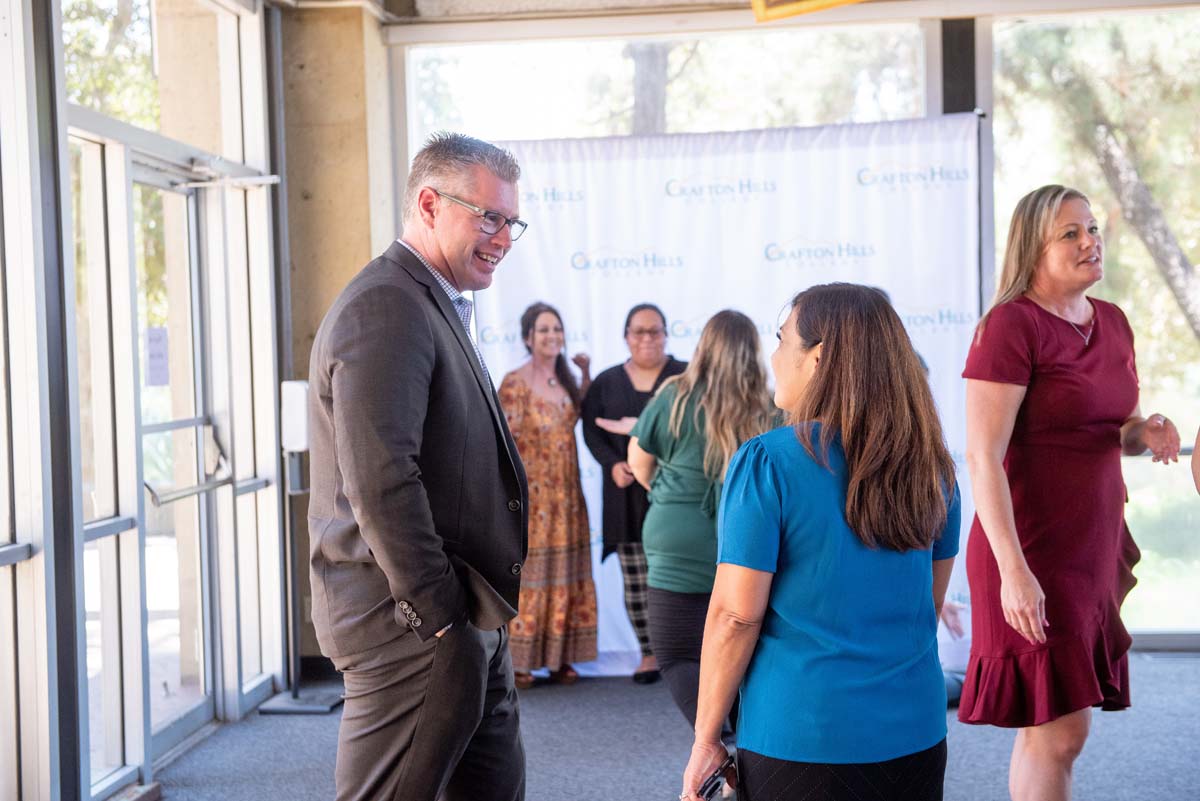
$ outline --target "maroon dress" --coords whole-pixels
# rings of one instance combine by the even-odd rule
[[[1068,322],[1023,297],[993,309],[982,336],[970,347],[964,378],[1027,386],[1004,461],[1020,543],[1029,567],[1045,592],[1046,643],[1031,645],[1005,622],[1001,606],[999,569],[977,515],[967,545],[967,571],[972,601],[972,647],[958,713],[961,722],[1013,727],[1035,726],[1084,708],[1123,709],[1130,705],[1127,658],[1131,639],[1119,617],[1120,605],[1133,583],[1131,570],[1139,555],[1124,523],[1125,488],[1121,468],[1120,427],[1137,405],[1138,393],[1132,330],[1118,306],[1091,298],[1095,318],[1089,341]]]

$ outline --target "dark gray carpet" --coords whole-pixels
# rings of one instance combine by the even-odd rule
[[[644,688],[624,679],[589,679],[571,687],[539,686],[522,694],[522,727],[528,755],[528,801],[592,801],[600,799],[674,800],[691,741],[690,731],[672,704],[663,683]],[[1131,665],[1135,707],[1123,713],[1095,713],[1092,737],[1076,767],[1076,800],[1085,801],[1195,801],[1200,798],[1200,658],[1133,655]],[[226,725],[165,768],[156,778],[162,782],[168,801],[328,801],[333,797],[332,772],[339,715],[312,717],[270,717],[253,714],[240,723]],[[1007,797],[1007,767],[1013,732],[986,727],[966,727],[951,715],[945,801],[1004,801]]]

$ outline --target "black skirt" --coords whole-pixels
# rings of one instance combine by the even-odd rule
[[[883,762],[851,764],[806,763],[774,759],[743,749],[738,750],[738,801],[936,801],[942,801],[947,752],[945,739],[930,749]]]

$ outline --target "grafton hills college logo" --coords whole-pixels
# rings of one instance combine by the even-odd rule
[[[978,319],[976,311],[946,306],[932,309],[896,309],[906,328],[913,333],[923,332],[932,333],[958,332],[964,329],[973,329]]]
[[[910,165],[888,164],[862,166],[856,170],[855,181],[858,186],[869,189],[902,190],[934,189],[964,183],[971,178],[972,172],[970,168],[938,163]]]
[[[576,206],[586,201],[586,194],[584,189],[555,186],[523,188],[520,194],[520,201],[523,206],[542,209]]]
[[[673,318],[668,325],[668,333],[671,338],[677,341],[679,340],[699,337],[705,325],[712,316],[715,311],[687,319],[679,318]],[[777,323],[758,320],[754,320],[754,325],[761,337],[765,340],[774,340],[778,327]]]
[[[600,274],[629,276],[634,275],[659,275],[684,268],[684,260],[681,255],[650,248],[639,250],[618,250],[602,248],[594,250],[576,250],[569,258],[570,267],[576,271]]]
[[[708,314],[688,319],[676,318],[671,319],[668,325],[668,335],[673,339],[677,341],[695,337],[698,337],[709,316]]]
[[[670,178],[664,184],[664,194],[670,198],[688,201],[709,203],[716,202],[745,201],[757,196],[776,193],[779,189],[776,180],[744,176],[738,177],[716,176],[690,176],[685,178]]]
[[[520,334],[520,325],[518,319],[511,319],[497,325],[482,325],[479,329],[479,343],[484,346],[497,346],[524,351],[524,344]],[[566,334],[566,346],[568,350],[585,346],[589,340],[588,333],[583,330],[568,330]]]
[[[801,236],[787,241],[772,241],[765,244],[762,250],[763,260],[769,263],[801,269],[835,269],[861,265],[875,257],[877,249],[873,243],[866,241],[844,240],[812,240]]]

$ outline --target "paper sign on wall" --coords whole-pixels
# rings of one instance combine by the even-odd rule
[[[167,386],[169,381],[168,331],[166,327],[158,326],[147,327],[145,335],[146,369],[145,386]]]

